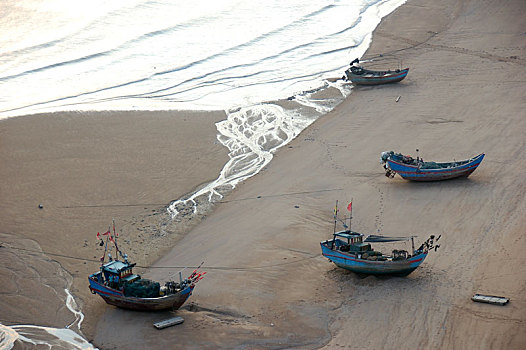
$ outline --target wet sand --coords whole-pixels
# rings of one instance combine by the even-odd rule
[[[215,141],[213,118],[177,112],[153,113],[97,113],[23,117],[0,121],[1,228],[3,244],[95,260],[87,263],[65,257],[22,254],[13,248],[3,257],[2,281],[12,280],[16,259],[33,265],[38,257],[68,273],[51,283],[41,279],[48,269],[36,274],[31,291],[22,300],[20,284],[10,284],[10,299],[1,298],[1,322],[64,325],[74,317],[58,302],[40,302],[32,308],[47,307],[46,312],[28,312],[28,308],[10,308],[11,304],[26,302],[45,285],[59,286],[72,279],[71,291],[79,298],[87,318],[81,330],[100,349],[328,348],[520,349],[526,344],[525,239],[526,186],[523,174],[526,122],[524,118],[526,87],[524,21],[526,10],[524,1],[409,1],[380,23],[365,58],[376,58],[370,67],[410,66],[409,76],[400,84],[358,88],[337,108],[315,122],[288,146],[278,151],[269,166],[231,192],[216,209],[186,235],[170,234],[179,225],[164,226],[166,204],[216,176],[227,158],[227,151]],[[208,275],[199,282],[191,299],[177,314],[185,318],[184,324],[157,332],[151,324],[171,313],[139,313],[107,307],[100,298],[88,294],[86,275],[97,268],[95,230],[104,231],[114,216],[134,259],[145,266],[156,261],[154,267],[199,265],[203,260]],[[417,243],[431,234],[442,235],[438,252],[431,252],[422,266],[406,278],[362,278],[334,266],[320,255],[319,242],[329,238],[333,231],[332,210],[337,199],[343,205],[353,200],[353,230],[366,234],[415,235]],[[390,150],[413,154],[417,147],[425,160],[447,161],[487,153],[484,162],[469,178],[432,183],[414,183],[385,177],[379,161],[380,152]],[[469,298],[475,293],[502,295],[512,300],[504,307],[474,303]],[[174,273],[172,269],[151,268],[144,275],[161,280]]]
[[[93,333],[93,325],[106,306],[99,299],[89,293],[87,275],[98,270],[103,248],[97,245],[96,231],[105,232],[115,219],[117,232],[121,234],[120,246],[141,266],[148,266],[179,239],[190,223],[171,222],[166,208],[170,202],[215,179],[228,159],[228,150],[217,141],[215,122],[225,119],[224,112],[64,112],[44,115],[26,116],[0,120],[0,224],[0,257],[1,261],[0,278],[4,285],[0,302],[0,320],[4,325],[17,324],[29,324],[62,328],[74,321],[75,317],[65,306],[65,287],[74,294],[86,317],[82,325],[82,332],[87,336]]]

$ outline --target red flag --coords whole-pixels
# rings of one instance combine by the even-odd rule
[[[97,235],[97,239],[102,239],[100,236],[102,235],[98,232]],[[109,229],[107,232],[102,234],[103,235],[109,235],[110,233]]]
[[[349,211],[352,211],[352,200],[347,207],[348,212]]]

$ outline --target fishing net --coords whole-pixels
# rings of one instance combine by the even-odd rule
[[[159,297],[160,285],[159,283],[146,279],[140,279],[140,280],[124,285],[124,295],[127,296],[143,298],[150,298]]]

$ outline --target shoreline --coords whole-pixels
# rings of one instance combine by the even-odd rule
[[[100,349],[142,345],[137,348],[160,349],[176,344],[185,348],[291,348],[354,347],[353,339],[367,338],[366,346],[379,349],[386,346],[429,348],[483,348],[518,345],[526,341],[520,332],[526,321],[521,312],[526,304],[516,280],[524,280],[525,270],[510,277],[501,261],[502,248],[512,263],[522,267],[521,247],[526,245],[520,231],[526,223],[520,214],[525,212],[524,187],[520,167],[524,145],[520,132],[525,130],[520,79],[504,79],[524,76],[524,49],[512,45],[520,36],[507,16],[520,17],[520,1],[509,2],[490,26],[508,21],[505,33],[496,32],[479,35],[484,15],[499,5],[449,1],[445,4],[409,1],[385,18],[377,28],[365,57],[377,57],[376,63],[390,65],[400,60],[412,67],[407,78],[395,86],[359,87],[331,112],[315,121],[287,146],[275,153],[274,158],[262,171],[236,188],[209,213],[181,230],[187,234],[179,235],[166,223],[166,205],[214,179],[228,159],[225,148],[215,141],[215,122],[225,118],[224,112],[146,111],[124,112],[54,112],[57,130],[40,116],[24,116],[0,120],[1,152],[2,178],[9,180],[0,185],[0,201],[3,242],[15,241],[22,247],[29,244],[50,253],[69,253],[96,260],[96,229],[102,232],[115,216],[118,233],[122,231],[124,244],[132,246],[155,239],[151,244],[129,251],[134,261],[155,266],[198,265],[204,258],[210,271],[178,314],[187,320],[182,325],[164,330],[161,340],[150,323],[171,313],[141,314],[110,308],[88,291],[86,277],[98,265],[43,256],[29,258],[69,272],[73,281],[71,292],[81,299],[85,320],[81,331]],[[319,243],[331,233],[333,200],[353,200],[356,213],[353,226],[364,232],[400,235],[441,230],[443,248],[428,258],[423,266],[405,279],[360,278],[336,268],[319,256]],[[383,150],[409,151],[419,147],[426,159],[466,158],[484,148],[488,156],[478,170],[465,182],[454,180],[424,185],[386,179],[376,160]],[[54,322],[68,324],[73,316],[50,295],[47,304],[32,302],[33,309],[48,310],[39,314],[11,308],[5,303],[31,299],[31,295],[11,295],[0,306],[4,317],[28,323],[49,325],[48,315],[60,309]],[[512,298],[506,309],[496,309],[466,301],[473,292],[505,293]],[[165,279],[167,272],[156,268],[138,271],[154,278]],[[181,140],[159,147],[170,131],[179,133]],[[515,159],[514,164],[499,180],[500,163]],[[476,74],[490,65],[489,81],[481,81]],[[15,265],[7,264],[0,275],[6,281]],[[175,172],[188,181],[165,183]],[[157,134],[145,138],[141,133],[153,127]],[[73,123],[73,118],[87,116],[83,126]],[[109,330],[110,326],[127,330],[118,336]],[[20,121],[15,118],[34,118],[38,125]],[[519,87],[506,93],[497,89],[502,86]],[[141,146],[128,147],[133,140],[141,140]],[[196,164],[192,158],[198,153],[203,158]],[[11,261],[28,257],[14,254]],[[506,40],[497,46],[495,37]],[[189,165],[182,172],[177,164]],[[113,154],[109,165],[103,160]],[[182,148],[173,154],[165,150]]]

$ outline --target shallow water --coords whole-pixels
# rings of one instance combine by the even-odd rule
[[[402,4],[404,0],[304,1],[267,1],[256,5],[249,1],[147,1],[143,0],[93,1],[81,4],[62,0],[4,0],[0,5],[0,30],[3,34],[0,38],[0,116],[5,117],[38,112],[64,110],[175,110],[224,110],[288,97],[323,85],[325,77],[341,77],[344,69],[352,59],[362,56],[369,44],[372,32],[381,18]]]

